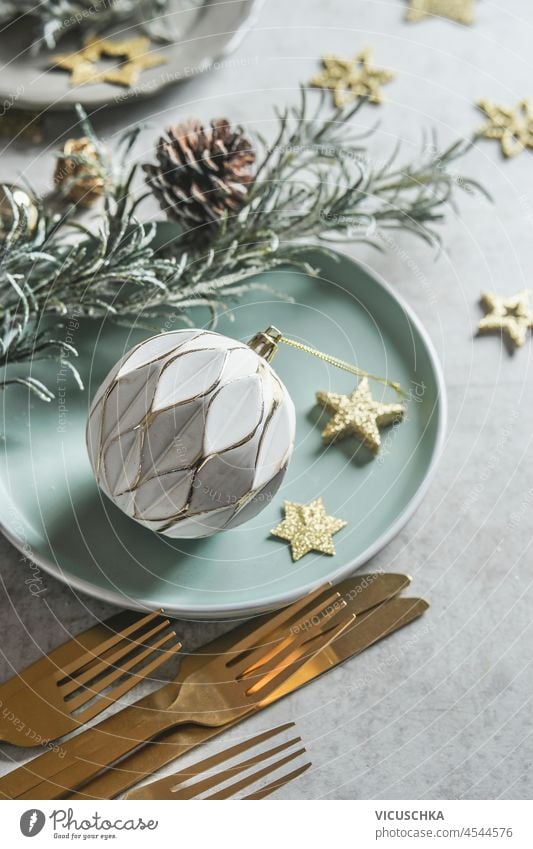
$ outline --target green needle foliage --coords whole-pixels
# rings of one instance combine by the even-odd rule
[[[236,216],[223,218],[208,245],[190,233],[181,233],[161,247],[155,222],[143,223],[138,210],[148,193],[136,189],[137,164],[132,157],[139,129],[125,135],[111,160],[80,109],[82,129],[97,147],[99,168],[106,187],[102,210],[85,225],[71,206],[62,216],[53,215],[40,205],[37,225],[29,235],[24,210],[13,203],[12,227],[0,244],[0,365],[5,368],[0,387],[21,382],[45,400],[53,398],[51,391],[31,377],[10,377],[8,365],[50,358],[64,362],[81,382],[71,361],[62,358],[77,353],[61,340],[61,324],[69,315],[92,319],[113,318],[121,322],[151,321],[170,311],[187,322],[190,307],[207,306],[215,318],[218,309],[252,288],[265,288],[258,274],[286,264],[314,273],[303,256],[311,244],[329,252],[328,241],[365,242],[381,248],[388,243],[382,233],[388,228],[409,231],[434,246],[440,242],[434,225],[443,220],[457,189],[483,191],[474,181],[454,175],[452,167],[471,145],[463,140],[440,152],[433,140],[413,163],[397,166],[397,151],[385,164],[374,166],[365,142],[369,134],[355,136],[349,122],[361,106],[331,112],[321,97],[315,110],[310,111],[303,91],[300,104],[278,114],[278,133],[272,145],[257,137],[261,152],[256,177],[243,208]]]

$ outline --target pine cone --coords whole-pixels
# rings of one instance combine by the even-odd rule
[[[254,180],[253,166],[256,158],[250,142],[239,125],[234,130],[226,119],[213,120],[207,129],[195,118],[184,123],[167,128],[166,137],[160,138],[157,148],[158,165],[145,165],[146,179],[167,216],[181,224],[186,231],[192,231],[193,238],[198,238],[200,228],[203,236],[209,235],[226,212],[231,216],[239,211],[245,203],[249,186]]]
[[[54,182],[56,186],[68,200],[89,208],[104,193],[104,182],[101,172],[98,153],[93,143],[85,137],[77,139],[70,139],[65,142],[62,153],[57,160],[54,176]]]

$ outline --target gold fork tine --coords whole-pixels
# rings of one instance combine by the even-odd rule
[[[224,800],[230,798],[243,789],[255,783],[305,753],[307,750],[303,747],[289,754],[275,762],[266,766],[252,774],[241,779],[207,797],[210,800]],[[221,774],[219,782],[225,781],[232,776],[227,770],[225,774]],[[266,752],[264,757],[258,758],[256,762],[264,759],[275,752]],[[251,762],[248,766],[252,766]]]
[[[280,638],[279,636],[276,642],[272,641],[272,649],[269,650],[258,642],[258,632],[256,631],[254,637],[255,644],[252,651],[241,658],[234,658],[228,665],[237,678],[240,675],[245,671],[249,672],[258,665],[262,669],[265,663],[271,656],[276,655],[283,644],[292,639],[290,634],[285,634]],[[300,627],[308,621],[312,624],[307,630],[313,629],[313,618],[320,615],[330,606],[336,602],[339,604],[339,610],[346,607],[346,602],[340,599],[340,594],[337,592],[332,592],[329,596],[322,601],[305,614],[305,617],[298,619],[290,629],[294,632]],[[285,619],[287,612],[285,611]]]
[[[145,659],[160,649],[177,635],[172,631],[124,663],[117,667],[113,667],[110,673],[106,675],[97,682],[85,688],[79,695],[67,700],[66,705],[71,713],[82,707],[90,701],[96,695],[100,693],[107,687],[119,679],[127,672],[136,667]],[[134,673],[128,678],[135,683],[135,679],[139,680],[139,676],[146,677],[140,669],[138,673]],[[173,646],[175,650],[179,649],[182,645],[178,643]],[[163,649],[163,653],[167,650]]]
[[[282,684],[304,664],[329,645],[343,633],[345,629],[351,625],[355,619],[355,615],[351,614],[336,627],[331,628],[317,636],[313,643],[313,648],[298,657],[294,662],[284,665],[281,669],[275,668],[270,673],[263,676],[247,690],[247,696],[257,696],[260,703]],[[284,652],[285,657],[290,653]]]
[[[171,798],[186,800],[194,798],[211,789],[242,773],[261,762],[266,760],[286,750],[302,740],[298,737],[284,743],[280,744],[272,749],[268,749],[250,758],[238,763],[233,766],[200,780],[193,784],[188,786],[182,787],[178,785],[174,785],[170,788]],[[305,751],[304,747],[291,757],[295,757]]]
[[[148,614],[116,618],[110,623],[103,623],[83,633],[58,649],[43,657],[29,668],[27,680],[23,679],[21,686],[6,689],[10,695],[1,701],[6,709],[20,720],[20,724],[0,728],[0,733],[5,740],[21,746],[37,745],[40,740],[55,740],[77,729],[85,721],[97,715],[123,694],[156,669],[180,647],[170,645],[177,639],[174,631],[168,632],[169,620],[161,618],[161,611]],[[24,728],[32,730],[31,734],[24,734]]]
[[[286,658],[284,666],[288,666],[298,661],[304,656],[305,662],[316,654],[315,648],[318,640],[320,647],[317,651],[321,651],[323,644],[321,640],[323,636],[330,632],[327,628],[319,633],[312,632],[307,634],[307,640],[297,646],[293,643],[292,647],[292,651]],[[355,614],[350,624],[363,620]],[[246,678],[248,679],[252,677],[247,670]],[[251,672],[260,667],[258,663]]]
[[[192,778],[217,766],[224,762],[233,758],[269,739],[296,725],[293,721],[259,734],[205,759],[195,764],[181,772],[176,773],[170,777],[175,785],[182,781]]]
[[[62,674],[61,679],[72,677],[76,672],[80,672],[88,664],[100,658],[103,654],[126,638],[158,617],[162,614],[161,610],[152,613],[135,622],[129,626],[118,632],[108,639],[81,655],[70,663],[63,666],[61,670]]]
[[[335,623],[339,621],[339,616],[347,605],[343,604],[331,616],[322,618],[316,617],[317,621],[305,620],[306,627],[302,629],[302,623],[298,622],[292,629],[293,633],[285,636],[274,649],[270,650],[264,657],[264,663],[261,659],[249,665],[245,664],[239,677],[244,677],[248,682],[255,678],[259,683],[263,683],[270,673],[274,673],[285,667],[288,663],[283,663],[297,648],[312,641],[315,636],[325,634],[334,627]],[[248,661],[252,660],[252,656],[248,656]],[[311,623],[308,627],[307,622]]]
[[[180,771],[136,790],[131,791],[125,798],[144,798],[165,799],[176,798],[173,790],[183,783],[196,777],[249,750],[295,726],[295,722],[288,722],[243,741],[204,759]]]
[[[161,651],[159,655],[150,663],[141,669],[130,675],[120,684],[115,687],[107,694],[100,696],[93,705],[89,706],[86,710],[76,716],[76,720],[80,723],[85,723],[104,710],[107,705],[115,702],[132,689],[141,680],[146,678],[166,661],[181,648],[181,643],[179,642]]]
[[[237,655],[243,652],[256,647],[262,639],[270,637],[276,628],[286,625],[288,620],[304,609],[312,602],[319,598],[331,585],[326,585],[321,587],[303,598],[280,611],[277,615],[269,617],[264,624],[256,628],[249,634],[236,643],[231,649],[231,657],[229,658],[228,665],[232,665],[232,660],[237,660]],[[336,596],[341,596],[337,591]]]
[[[309,762],[285,775],[257,791],[256,791],[246,796],[241,800],[260,800],[270,795],[279,789],[297,778],[309,769],[312,764]]]
[[[330,624],[329,629],[325,629],[324,624],[318,625],[313,625],[309,630],[302,631],[293,637],[288,637],[282,641],[277,651],[270,652],[268,660],[263,664],[255,663],[252,669],[246,668],[242,674],[246,681],[250,683],[251,689],[255,679],[261,685],[271,673],[275,673],[283,668],[287,665],[284,661],[298,648],[302,645],[311,641],[315,635],[326,633],[334,624]]]
[[[65,680],[63,676],[57,683],[60,688],[62,693],[65,697],[76,691],[82,685],[88,685],[88,682],[95,679],[107,669],[112,668],[116,665],[117,661],[126,655],[136,650],[138,647],[146,645],[148,640],[169,626],[170,623],[168,619],[163,621],[155,627],[147,632],[142,634],[135,640],[130,640],[123,646],[119,647],[114,651],[109,652],[102,660],[91,665],[82,672],[74,677],[71,677]],[[129,668],[127,664],[121,664],[121,669]],[[175,632],[171,632],[170,636],[175,635]]]

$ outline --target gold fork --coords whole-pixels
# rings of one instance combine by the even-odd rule
[[[6,683],[1,690],[0,740],[24,747],[36,746],[56,739],[78,728],[98,715],[159,667],[181,647],[173,630],[168,633],[169,619],[161,619],[161,612],[155,612],[141,618],[76,657],[60,668],[49,656],[43,657],[27,673]]]
[[[284,696],[296,690],[421,616],[429,605],[421,599],[394,598],[410,582],[406,576],[381,574],[370,576],[372,584],[368,584],[368,576],[352,577],[336,587],[346,600],[351,613],[357,614],[353,625],[345,630],[342,635],[303,665],[261,704],[262,709]],[[63,797],[72,800],[108,799],[117,797],[194,748],[220,734],[241,720],[237,718],[233,723],[219,728],[211,728],[192,725],[178,727],[144,746],[84,785],[82,789]],[[209,644],[196,651],[189,659],[200,663],[203,657],[227,651],[229,647],[248,632],[253,623],[247,622],[234,631],[218,637]],[[180,681],[186,680],[183,665],[180,670]],[[365,588],[363,593],[358,592],[361,587]],[[104,722],[99,727],[103,730]]]
[[[0,779],[0,797],[9,798],[54,799],[73,791],[144,743],[154,739],[164,732],[187,723],[209,727],[225,725],[260,708],[269,695],[305,663],[337,638],[356,618],[346,607],[346,603],[335,590],[325,596],[322,588],[268,619],[237,642],[224,654],[217,655],[199,664],[192,662],[191,672],[180,684],[180,677],[62,745],[62,753],[48,752]],[[295,658],[295,651],[305,645],[305,650]]]
[[[201,797],[208,800],[222,800],[234,798],[243,790],[261,781],[267,776],[277,771],[306,752],[305,747],[293,748],[302,741],[299,736],[274,746],[213,774],[208,774],[211,770],[231,760],[295,726],[293,721],[259,734],[188,767],[182,771],[153,782],[131,792],[124,799],[177,800],[189,800]],[[255,800],[264,798],[304,773],[312,764],[308,762],[287,773],[283,774],[270,783],[241,798],[245,800]],[[269,759],[270,763],[252,773],[248,771]],[[238,780],[224,787],[228,780],[248,772]],[[289,752],[275,761],[270,760],[283,752]],[[213,794],[205,796],[207,792],[218,787]],[[191,784],[193,778],[199,780]]]

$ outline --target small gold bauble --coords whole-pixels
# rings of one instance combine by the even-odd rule
[[[19,225],[21,229],[24,222],[23,233],[30,236],[36,228],[39,216],[38,209],[35,200],[29,192],[17,185],[5,183],[0,183],[0,239],[5,238],[12,228],[15,221],[16,213],[13,208],[14,205],[19,211]]]
[[[65,142],[63,149],[57,161],[54,176],[55,185],[66,199],[81,206],[90,207],[103,195],[105,188],[97,149],[92,141],[85,137],[70,139]]]

